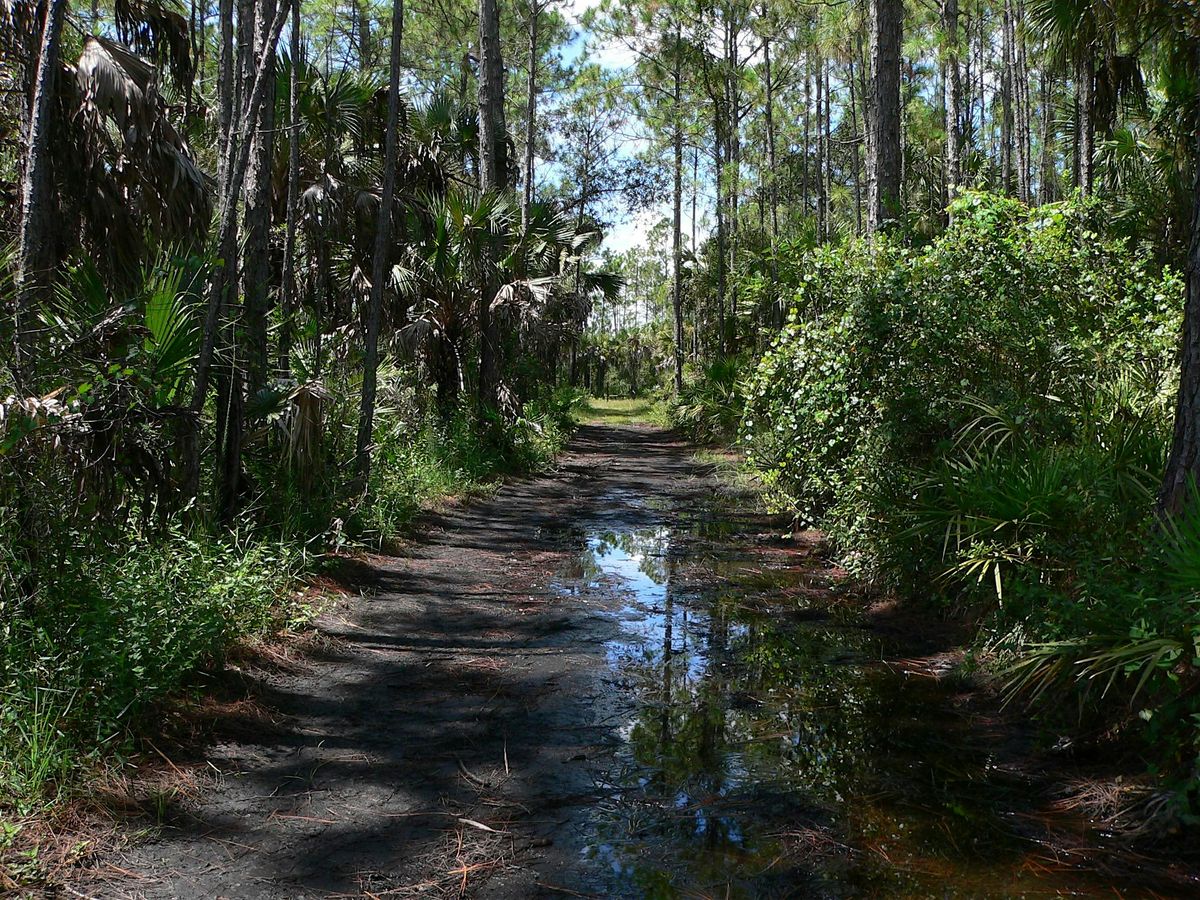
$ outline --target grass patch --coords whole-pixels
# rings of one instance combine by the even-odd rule
[[[577,420],[582,424],[617,425],[661,424],[661,417],[654,401],[648,398],[603,399],[598,398],[588,398],[576,412]]]

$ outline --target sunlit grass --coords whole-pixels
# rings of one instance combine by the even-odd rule
[[[603,399],[589,397],[577,410],[576,415],[579,422],[586,424],[619,425],[662,424],[662,416],[655,401],[645,398]]]

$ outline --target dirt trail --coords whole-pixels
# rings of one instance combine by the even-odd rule
[[[445,897],[948,897],[1200,895],[1200,865],[1160,852],[1153,859],[1079,814],[1072,793],[1085,775],[1046,757],[1017,710],[1002,715],[991,697],[955,674],[955,634],[918,615],[867,602],[849,587],[815,535],[779,536],[784,524],[757,513],[756,503],[694,460],[691,448],[663,430],[631,425],[583,426],[553,474],[508,485],[492,500],[429,519],[404,554],[363,568],[363,597],[345,601],[317,623],[324,648],[296,672],[249,673],[249,693],[270,718],[227,715],[198,770],[211,773],[200,796],[161,805],[162,828],[99,861],[68,892],[71,896],[149,898]]]
[[[137,873],[73,886],[88,896],[231,898],[458,893],[484,884],[490,895],[524,897],[554,891],[577,865],[579,851],[565,830],[596,798],[595,772],[588,762],[611,739],[613,697],[601,687],[606,670],[602,647],[618,626],[599,609],[556,588],[555,577],[578,555],[581,522],[629,526],[715,488],[692,463],[690,450],[664,431],[628,426],[584,426],[552,475],[511,484],[487,502],[429,519],[406,553],[371,571],[362,596],[323,617],[317,625],[332,647],[301,674],[269,676],[256,686],[257,699],[278,714],[276,724],[251,734],[237,733],[212,748],[208,761],[219,774],[200,802],[169,809],[166,827],[154,838],[100,864],[96,872]]]

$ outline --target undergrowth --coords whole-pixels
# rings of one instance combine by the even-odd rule
[[[1062,730],[1078,727],[1124,741],[1155,766],[1186,801],[1200,781],[1200,519],[1195,514],[1163,524],[1153,513],[1171,431],[1182,283],[1174,272],[1153,269],[1118,240],[1104,238],[1096,206],[1070,202],[1032,209],[1010,200],[968,192],[952,206],[954,222],[944,235],[920,250],[883,242],[814,250],[806,260],[787,323],[748,380],[739,440],[775,506],[825,530],[857,575],[908,596],[934,600],[979,624],[978,641],[1016,702],[1029,703]]]
[[[127,757],[181,695],[206,689],[233,645],[305,625],[315,609],[300,587],[304,576],[320,568],[331,552],[378,547],[409,525],[420,510],[444,498],[476,495],[492,489],[505,474],[540,470],[552,460],[570,433],[577,394],[560,392],[527,404],[515,420],[482,423],[465,411],[446,419],[399,404],[382,410],[377,422],[374,464],[367,492],[353,493],[342,474],[348,467],[328,464],[347,454],[338,420],[353,414],[351,401],[325,410],[325,424],[309,452],[320,476],[309,479],[295,454],[265,452],[251,459],[252,475],[273,488],[258,495],[233,529],[188,520],[186,512],[163,517],[132,502],[117,522],[80,518],[72,505],[70,483],[53,481],[57,470],[41,447],[0,457],[0,464],[46,477],[36,497],[20,490],[16,478],[1,479],[7,490],[0,502],[0,814],[15,822],[73,794],[97,765]]]

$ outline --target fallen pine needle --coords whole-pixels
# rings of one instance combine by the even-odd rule
[[[504,834],[509,833],[506,831],[499,831],[491,827],[477,821],[471,819],[459,817],[457,820],[458,822],[483,831],[496,834]]]

